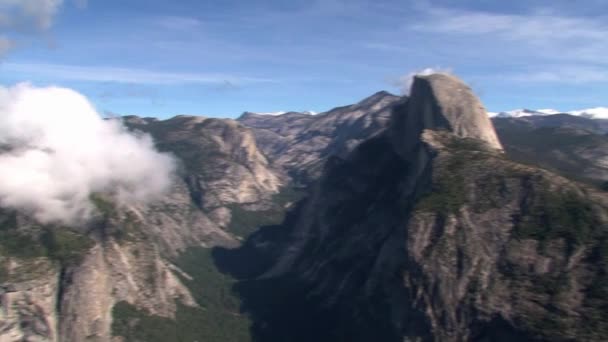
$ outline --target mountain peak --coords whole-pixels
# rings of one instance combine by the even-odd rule
[[[364,107],[370,107],[376,104],[381,102],[386,99],[389,99],[398,98],[398,96],[390,93],[387,91],[382,90],[377,92],[370,96],[362,100],[356,104],[357,106]]]
[[[484,107],[468,85],[456,77],[448,74],[441,73],[424,76],[415,76],[408,101],[403,105],[397,108],[394,114],[392,128],[393,142],[401,153],[408,154],[410,150],[416,146],[423,131],[427,129],[445,129],[460,137],[477,139],[486,142],[491,148],[503,150],[491,122],[487,115]]]

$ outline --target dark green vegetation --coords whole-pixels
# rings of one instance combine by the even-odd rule
[[[18,230],[17,215],[11,212],[9,213],[2,213],[0,225],[0,255],[26,259],[30,258],[41,257],[46,255],[44,248],[40,244],[36,243],[36,237],[31,234],[27,234]]]
[[[128,341],[167,341],[172,340],[177,334],[177,327],[171,319],[148,314],[124,301],[114,304],[112,313],[113,317],[112,329],[114,336],[122,336]]]
[[[97,193],[94,193],[89,196],[89,198],[93,204],[102,215],[108,217],[116,215],[116,208],[114,204],[108,199]]]
[[[211,249],[201,248],[191,248],[181,255],[176,264],[191,276],[192,280],[182,277],[180,278],[193,294],[200,307],[196,308],[179,305],[176,314],[175,320],[152,315],[140,310],[125,302],[117,303],[113,310],[113,335],[125,337],[129,341],[161,342],[170,341],[202,341],[233,342],[250,341],[249,330],[249,320],[247,316],[240,313],[240,301],[231,291],[236,279],[218,271],[211,255]]]
[[[79,263],[84,255],[95,243],[89,238],[79,233],[69,230],[66,228],[46,228],[40,238],[41,243],[46,249],[46,253],[49,258],[59,261],[63,267]]]
[[[119,242],[129,241],[133,241],[139,238],[145,238],[145,234],[141,231],[139,221],[132,212],[128,212],[122,217],[120,216],[115,204],[109,199],[100,194],[91,194],[90,199],[93,204],[101,215],[98,223],[105,236],[111,236]]]
[[[273,204],[271,209],[259,211],[247,210],[241,205],[237,204],[233,204],[227,207],[231,210],[231,220],[227,230],[236,235],[245,238],[257,230],[261,227],[279,225],[285,218],[285,214],[288,208],[287,207],[296,202],[303,196],[302,190],[297,189],[290,187],[285,187],[278,193],[272,196],[272,202]]]
[[[193,118],[185,116],[178,116],[168,120],[158,121],[153,120],[143,125],[127,121],[122,122],[133,130],[139,130],[148,133],[153,136],[158,151],[171,153],[175,155],[189,173],[198,174],[204,177],[213,177],[219,172],[225,171],[225,166],[232,163],[229,157],[217,141],[213,139],[213,135],[224,133],[227,129],[222,119],[209,118],[196,122],[191,122]]]
[[[227,207],[230,209],[232,217],[228,229],[230,232],[238,236],[245,238],[258,229],[259,227],[273,225],[280,223],[284,217],[284,211],[275,209],[260,211],[253,211],[247,210],[236,204],[234,204]]]
[[[0,260],[7,260],[2,257],[10,257],[20,259],[22,263],[37,258],[48,258],[57,262],[63,267],[76,264],[81,261],[82,256],[93,246],[93,241],[81,233],[65,227],[47,226],[33,226],[29,231],[18,230],[16,214],[11,213],[3,216],[3,220],[0,224]],[[0,281],[6,280],[10,275],[7,270],[5,262],[0,262]]]
[[[204,309],[188,307],[180,304],[177,310],[175,320],[150,314],[123,301],[116,304],[112,310],[113,318],[112,329],[114,336],[121,336],[130,342],[163,342],[170,341],[181,342],[204,341],[250,341],[246,336],[239,337],[239,331],[234,331],[231,322],[223,321],[213,315],[217,312],[208,312]]]
[[[417,202],[416,210],[438,213],[443,216],[455,213],[467,202],[466,176],[475,168],[477,163],[486,161],[491,158],[499,158],[498,154],[487,147],[481,142],[475,139],[463,138],[450,138],[449,142],[446,146],[447,150],[447,155],[437,166],[436,174],[433,180],[431,191],[423,195],[421,199]]]
[[[230,273],[223,273],[218,269],[216,257],[212,249],[198,247],[189,249],[180,255],[174,263],[191,277],[191,279],[178,275],[183,283],[188,287],[199,307],[195,308],[182,305],[178,306],[175,320],[152,315],[125,302],[117,303],[113,310],[114,320],[112,329],[114,335],[124,337],[129,341],[144,341],[148,342],[163,341],[203,341],[232,342],[251,341],[249,317],[241,312],[241,301],[233,289],[238,280]],[[273,209],[262,211],[249,211],[237,205],[231,206],[232,220],[229,228],[232,233],[246,237],[261,227],[278,225],[283,221],[288,204],[295,202],[301,197],[301,191],[290,188],[286,188],[272,197]],[[240,260],[242,264],[247,260]]]
[[[524,239],[528,238],[538,240],[542,247],[551,239],[564,238],[571,250],[588,242],[599,234],[603,233],[600,220],[593,210],[593,203],[582,196],[571,191],[558,191],[549,189],[546,185],[536,186],[536,191],[526,198],[522,206],[522,216],[516,217],[514,235],[517,239]]]
[[[591,308],[590,312],[587,317],[589,324],[587,328],[590,332],[603,336],[608,335],[608,329],[604,323],[608,320],[608,304],[605,302],[608,297],[608,234],[605,234],[599,241],[589,258],[589,261],[594,263],[599,266],[599,271],[593,279],[590,285],[587,289],[588,296],[586,299],[585,305]]]
[[[14,230],[9,231],[0,231],[0,254],[4,256],[14,257],[16,258],[25,259],[48,256],[45,248],[37,242],[35,238],[29,235]]]

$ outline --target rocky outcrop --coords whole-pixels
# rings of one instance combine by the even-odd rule
[[[58,313],[56,312],[57,296],[59,285],[58,273],[56,267],[46,259],[40,258],[29,260],[23,260],[11,258],[5,262],[8,267],[5,274],[13,274],[9,283],[5,282],[0,287],[0,340],[5,341],[57,341],[58,331],[57,332]]]
[[[61,285],[64,287],[60,300],[60,335],[64,341],[77,341],[85,339],[96,341],[109,341],[111,337],[112,308],[117,303],[123,301],[133,304],[151,314],[163,317],[175,317],[177,302],[192,306],[197,306],[189,292],[173,272],[171,265],[158,254],[153,244],[140,242],[120,245],[116,241],[110,240],[103,244],[94,246],[77,267],[67,270]]]
[[[113,307],[117,302],[124,301],[160,317],[174,317],[178,303],[190,306],[197,306],[188,290],[177,275],[175,266],[171,264],[169,250],[163,252],[162,245],[156,245],[163,235],[155,236],[142,221],[132,216],[132,211],[123,212],[121,208],[115,207],[96,218],[88,227],[75,228],[41,226],[34,223],[9,226],[5,222],[0,230],[4,241],[0,242],[0,305],[0,341],[109,341],[113,338],[111,328]],[[30,249],[21,252],[18,247]]]
[[[254,318],[254,332],[259,341],[478,341],[605,340],[608,335],[605,312],[606,275],[608,203],[605,195],[539,168],[523,165],[506,158],[483,108],[463,83],[451,76],[432,75],[416,78],[409,102],[397,107],[388,130],[361,144],[345,158],[330,158],[323,174],[310,197],[293,216],[293,231],[274,262],[254,280],[245,280],[237,287],[244,298],[244,307]],[[262,247],[261,236],[253,239]]]
[[[415,76],[410,93],[410,100],[396,111],[390,129],[394,145],[403,157],[408,158],[412,153],[411,149],[417,147],[423,130],[427,129],[438,130],[447,130],[460,137],[477,139],[486,142],[490,148],[502,149],[493,126],[482,104],[469,87],[461,81],[453,76],[445,74],[434,74],[427,76]]]
[[[232,120],[208,118],[182,115],[164,121],[148,120],[143,124],[137,119],[126,117],[125,124],[130,128],[152,134],[159,149],[176,155],[183,164],[181,175],[185,180],[196,203],[205,210],[212,210],[230,203],[256,203],[277,193],[282,184],[280,177],[270,166],[264,155],[258,150],[253,133],[247,128]]]

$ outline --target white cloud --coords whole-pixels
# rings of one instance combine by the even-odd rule
[[[158,84],[162,85],[179,84],[224,84],[228,82],[235,84],[248,83],[256,83],[275,82],[270,79],[250,77],[243,77],[225,74],[218,74],[165,72],[137,69],[114,67],[92,67],[38,63],[4,63],[0,68],[15,73],[21,74],[29,78],[38,77],[65,80],[70,80],[100,82],[110,82],[130,84]]]
[[[89,199],[90,193],[101,192],[112,194],[119,201],[143,201],[152,200],[163,194],[170,184],[174,165],[172,158],[154,151],[152,140],[148,136],[131,134],[116,121],[102,119],[85,97],[72,90],[57,87],[37,88],[27,84],[21,84],[8,88],[0,88],[0,205],[28,212],[42,222],[60,222],[68,224],[76,224],[88,218],[93,209]]]

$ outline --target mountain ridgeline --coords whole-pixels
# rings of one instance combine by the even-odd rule
[[[128,116],[120,119],[135,134],[150,134],[158,150],[174,155],[179,165],[169,193],[160,201],[150,204],[116,202],[109,194],[95,193],[90,198],[98,213],[85,225],[70,227],[38,223],[26,212],[0,209],[0,341],[254,341],[259,342],[350,341],[606,341],[608,337],[608,139],[605,122],[565,114],[489,119],[483,106],[465,83],[448,74],[415,77],[409,97],[380,92],[358,103],[315,115],[291,112],[276,116],[246,113],[236,120],[181,116],[165,120]]]
[[[449,75],[434,75],[415,78],[410,98],[396,106],[388,129],[362,143],[344,158],[330,157],[319,180],[293,215],[289,236],[280,235],[280,252],[275,253],[262,271],[241,281],[236,287],[254,321],[253,330],[255,339],[261,341],[482,341],[605,340],[608,332],[605,300],[608,248],[606,219],[608,205],[605,194],[542,169],[512,161],[506,155],[482,106],[466,85]],[[261,235],[256,244],[263,245]]]

